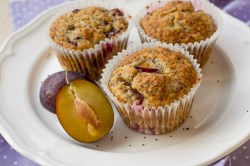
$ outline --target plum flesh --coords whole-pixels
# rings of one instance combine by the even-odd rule
[[[84,143],[97,141],[103,137],[109,132],[113,125],[114,119],[114,115],[111,104],[98,86],[88,81],[84,80],[77,80],[70,82],[70,84],[63,87],[59,90],[56,101],[56,112],[58,119],[60,123],[64,129],[71,137],[80,142],[84,142]],[[96,120],[96,126],[94,123]]]

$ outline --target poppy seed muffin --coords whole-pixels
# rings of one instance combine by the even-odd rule
[[[202,68],[205,65],[211,55],[213,47],[222,29],[222,20],[220,14],[220,12],[213,4],[206,0],[162,0],[160,1],[156,1],[147,5],[147,6],[142,8],[137,14],[135,18],[135,24],[139,33],[142,42],[152,42],[158,41],[160,42],[179,46],[190,52],[194,57]]]
[[[105,64],[118,52],[126,48],[128,42],[130,19],[128,14],[108,3],[96,1],[86,1],[82,2],[73,2],[72,6],[68,6],[65,10],[64,14],[57,14],[52,21],[49,31],[51,47],[55,50],[59,62],[64,70],[80,72],[95,80],[99,79]],[[74,8],[78,5],[79,9]]]
[[[144,17],[140,20],[140,24],[146,34],[162,42],[171,43],[175,44],[176,43],[182,44],[183,43],[187,44],[190,43],[199,42],[206,39],[213,35],[216,30],[217,29],[211,16],[207,14],[201,10],[195,11],[195,10],[191,2],[182,1],[178,0],[167,2],[164,6],[157,9],[151,13],[149,13]]]
[[[198,78],[196,72],[194,68],[188,59],[178,52],[174,52],[166,48],[158,47],[155,48],[143,49],[139,51],[125,57],[122,61],[116,68],[113,72],[108,85],[111,92],[117,99],[120,103],[127,103],[130,105],[136,104],[137,105],[141,105],[149,108],[153,107],[158,108],[159,106],[163,106],[168,105],[188,94],[193,85],[197,83]]]
[[[127,30],[128,26],[128,23],[124,16],[122,11],[116,8],[111,10],[108,10],[102,7],[95,6],[91,7],[87,7],[82,9],[76,9],[71,12],[62,15],[57,18],[53,23],[50,29],[50,36],[53,41],[62,46],[66,48],[77,50],[82,50],[92,48],[101,41],[103,41],[107,38],[112,38],[123,32]]]
[[[180,126],[181,126],[190,113],[192,106],[194,95],[200,85],[202,76],[200,72],[199,64],[193,58],[189,53],[179,46],[173,46],[158,42],[153,42],[140,45],[131,46],[117,55],[106,65],[102,75],[102,79],[100,80],[102,88],[106,92],[108,97],[113,101],[121,118],[128,127],[136,131],[147,134],[163,134],[172,131]]]

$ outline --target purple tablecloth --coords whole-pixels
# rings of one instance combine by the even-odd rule
[[[27,23],[31,20],[37,15],[43,11],[53,6],[66,1],[71,1],[69,0],[23,0],[16,1],[12,1],[9,5],[13,23],[15,31]],[[233,16],[238,18],[250,25],[250,0],[209,0],[222,9],[227,12]],[[10,166],[14,165],[23,166],[37,166],[37,164],[29,160],[18,153],[11,147],[0,134],[0,166]],[[249,141],[230,154],[230,155],[225,157],[212,165],[217,166],[250,166],[250,139]]]

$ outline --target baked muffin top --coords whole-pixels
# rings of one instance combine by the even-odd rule
[[[62,15],[57,18],[53,23],[50,29],[50,36],[54,42],[64,47],[71,49],[78,50],[82,50],[92,48],[101,41],[105,40],[105,38],[111,38],[127,30],[128,24],[127,20],[126,20],[122,11],[118,9],[107,10],[104,8],[96,6],[92,7],[88,7],[81,9],[76,9],[71,12]]]
[[[190,61],[179,52],[174,52],[166,48],[158,47],[152,48],[143,49],[125,57],[121,63],[117,66],[113,72],[109,81],[109,88],[112,94],[117,98],[119,102],[123,103],[127,103],[131,105],[135,103],[140,104],[149,108],[153,107],[164,106],[171,103],[187,94],[193,86],[198,80],[197,74],[195,70]]]
[[[193,6],[191,2],[187,2],[178,0],[174,0],[167,3],[162,7],[157,9],[151,13],[149,13],[140,20],[140,24],[143,29],[147,35],[156,39],[163,42],[172,43],[191,43],[198,42],[205,39],[211,37],[216,30],[216,27],[212,18],[212,17],[207,14],[201,10],[195,11]]]

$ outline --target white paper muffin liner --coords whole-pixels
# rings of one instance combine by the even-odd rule
[[[145,134],[163,134],[171,131],[180,126],[184,121],[189,114],[192,106],[194,95],[200,85],[202,75],[197,60],[193,59],[193,55],[190,55],[188,51],[184,51],[184,49],[178,46],[169,45],[165,43],[155,42],[146,43],[130,47],[114,56],[112,60],[110,60],[105,69],[103,69],[102,77],[100,81],[101,82],[101,86],[107,95],[113,102],[116,107],[119,114],[128,127]],[[193,66],[196,71],[198,77],[197,82],[190,90],[186,95],[170,104],[156,108],[150,108],[137,106],[119,102],[117,98],[113,95],[109,89],[108,84],[111,77],[112,73],[117,66],[126,56],[138,51],[144,48],[153,48],[158,46],[168,48],[171,50],[179,52],[189,59]]]
[[[185,43],[180,44],[176,43],[168,43],[168,44],[180,46],[186,50],[190,52],[190,54],[194,55],[194,57],[201,66],[201,67],[205,65],[211,54],[212,48],[216,41],[222,28],[222,20],[219,11],[220,10],[207,0],[185,0],[187,1],[191,1],[195,9],[195,11],[199,10],[203,10],[203,11],[211,16],[217,28],[217,29],[211,37],[206,39],[199,42],[185,44]],[[142,8],[137,14],[134,20],[142,42],[146,42],[157,41],[155,38],[148,36],[140,25],[140,19],[144,17],[147,13],[150,13],[159,8],[163,6],[168,2],[173,1],[171,0],[159,0],[161,1],[156,1]]]
[[[52,48],[56,53],[59,61],[63,69],[67,70],[80,72],[86,75],[95,80],[100,78],[102,70],[109,59],[110,59],[118,52],[126,48],[127,46],[128,39],[131,26],[131,21],[129,16],[125,10],[121,8],[120,9],[124,12],[124,16],[128,22],[128,26],[127,30],[122,33],[111,39],[107,38],[103,41],[101,41],[92,48],[86,49],[81,51],[72,49],[66,48],[58,44],[51,39],[50,36],[48,37]],[[65,13],[71,12],[75,9],[80,9],[85,8],[91,6],[98,6],[103,7],[109,10],[116,8],[119,8],[109,3],[100,1],[92,1],[88,0],[86,1],[79,1],[69,4],[63,8],[52,18],[48,26],[48,31],[54,21],[61,15]]]

